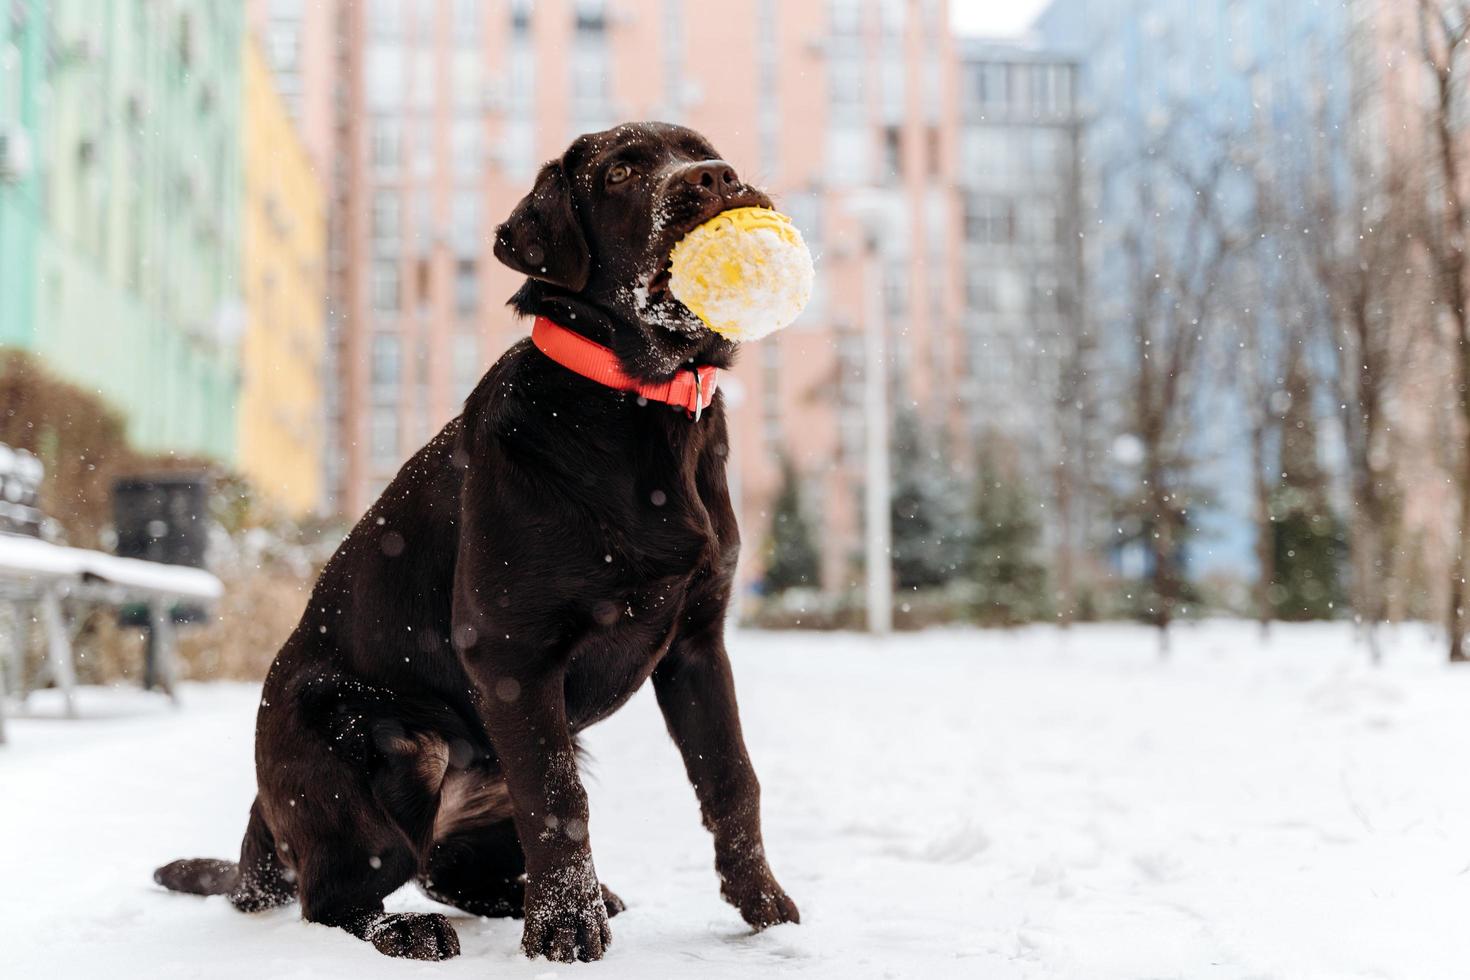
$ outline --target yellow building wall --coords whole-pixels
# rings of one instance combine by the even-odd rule
[[[243,281],[246,315],[241,354],[242,378],[238,420],[239,467],[261,493],[298,516],[320,509],[323,498],[324,395],[326,214],[324,190],[278,92],[256,38],[248,36],[244,54],[244,152]]]

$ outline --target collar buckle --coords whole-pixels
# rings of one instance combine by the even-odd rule
[[[697,367],[691,367],[694,380],[694,408],[689,414],[692,421],[696,423],[700,421],[704,407],[702,374]]]

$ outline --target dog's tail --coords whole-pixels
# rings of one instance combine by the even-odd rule
[[[239,880],[239,865],[233,861],[203,858],[178,859],[154,871],[154,881],[172,891],[200,895],[216,895],[232,893]]]
[[[154,881],[172,891],[201,895],[228,895],[232,904],[241,911],[257,911],[285,904],[295,897],[294,879],[277,854],[274,839],[261,814],[258,800],[253,806],[241,849],[241,863],[218,859],[200,858],[180,859],[158,868],[154,873]]]

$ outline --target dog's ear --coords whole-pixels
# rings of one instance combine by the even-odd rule
[[[494,250],[497,259],[515,271],[578,292],[586,286],[591,270],[591,253],[575,213],[568,182],[562,163],[554,161],[543,166],[530,193],[519,202],[508,219],[497,228]]]

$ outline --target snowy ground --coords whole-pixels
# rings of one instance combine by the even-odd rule
[[[86,691],[81,722],[60,721],[55,701],[37,695],[0,753],[0,974],[9,977],[727,977],[1426,978],[1470,976],[1470,671],[1442,668],[1426,634],[1408,628],[1393,637],[1387,667],[1369,670],[1346,627],[1285,628],[1265,647],[1244,623],[1181,629],[1172,662],[1159,664],[1148,632],[1128,626],[1012,633],[936,632],[878,644],[852,636],[738,634],[731,639],[747,734],[763,784],[771,863],[802,909],[803,923],[752,936],[719,897],[694,800],[648,691],[591,734],[593,839],[599,872],[631,905],[613,924],[615,943],[603,964],[562,966],[519,956],[519,922],[455,918],[465,955],[442,965],[389,960],[342,932],[300,923],[294,907],[249,918],[221,900],[166,894],[150,882],[152,867],[177,856],[234,856],[252,790],[250,739],[256,692],[247,685],[190,686],[177,713],[153,697],[119,689]],[[434,904],[408,889],[389,899],[392,909],[430,909]]]

